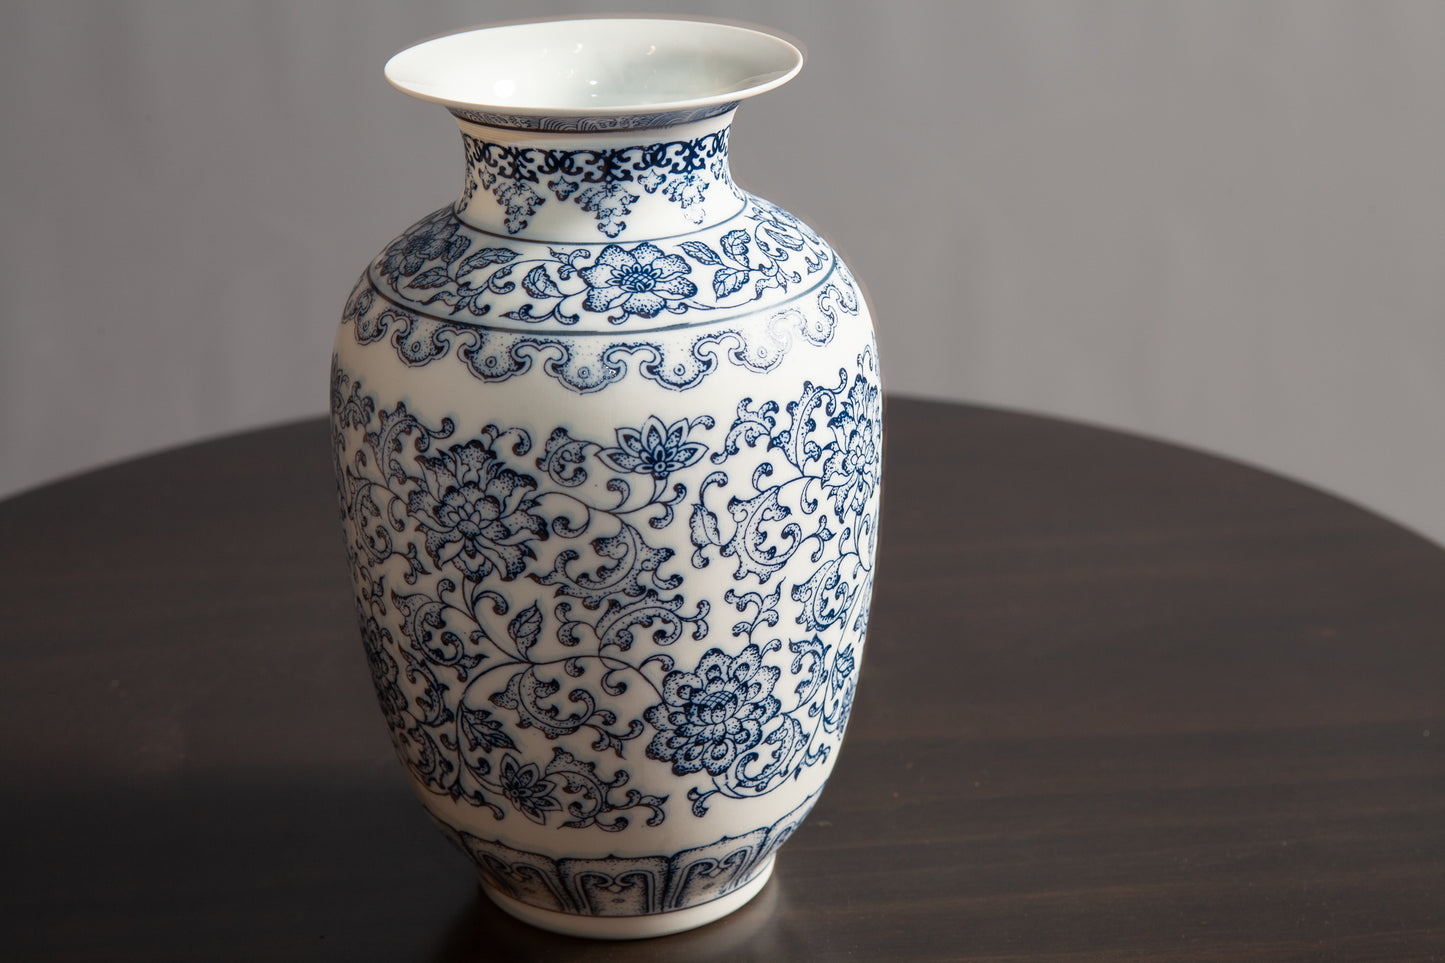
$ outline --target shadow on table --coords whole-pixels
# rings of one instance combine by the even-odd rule
[[[599,960],[716,960],[808,958],[806,944],[790,928],[785,871],[781,871],[756,899],[728,918],[693,932],[638,942],[588,942],[543,932],[506,916],[481,893],[469,865],[427,821],[416,800],[388,768],[371,780],[303,779],[259,772],[250,782],[199,774],[68,785],[49,779],[46,790],[8,791],[0,806],[7,832],[7,878],[23,882],[1,911],[7,948],[17,959],[208,960],[304,959],[461,961],[594,959]]]

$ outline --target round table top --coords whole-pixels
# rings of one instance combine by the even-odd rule
[[[890,398],[879,573],[862,678],[840,762],[815,811],[780,854],[774,879],[755,901],[727,919],[687,934],[629,944],[592,944],[540,932],[505,916],[480,895],[471,868],[431,826],[406,786],[375,704],[354,619],[323,420],[237,435],[89,473],[0,503],[0,710],[7,878],[5,955],[19,959],[674,960],[1421,960],[1445,957],[1445,550],[1362,510],[1316,491],[1225,460],[1122,434],[1017,413]]]

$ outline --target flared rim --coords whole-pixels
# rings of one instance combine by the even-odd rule
[[[798,73],[805,58],[800,46],[777,33],[739,24],[699,19],[614,18],[538,20],[473,28],[432,38],[404,49],[389,60],[384,72],[391,85],[412,97],[462,111],[537,117],[624,117],[721,108],[782,85]]]

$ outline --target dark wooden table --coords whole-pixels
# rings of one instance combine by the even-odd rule
[[[756,901],[718,925],[633,945],[590,943],[548,935],[506,918],[479,894],[468,866],[426,821],[393,758],[357,634],[334,504],[326,430],[320,420],[226,438],[91,473],[0,503],[0,698],[4,898],[0,958],[115,960],[736,960],[1445,960],[1445,551],[1356,507],[1261,472],[1164,444],[1021,414],[897,399],[890,403],[882,558],[862,682],[839,767],[810,819],[782,851],[775,879]]]

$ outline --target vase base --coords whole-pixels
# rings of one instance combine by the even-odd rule
[[[484,885],[482,889],[491,900],[506,913],[531,925],[561,934],[586,938],[619,940],[653,938],[681,932],[705,925],[734,912],[755,897],[765,886],[772,875],[775,857],[771,857],[758,873],[744,885],[726,895],[696,906],[660,913],[638,916],[584,916],[540,908],[521,902]]]

